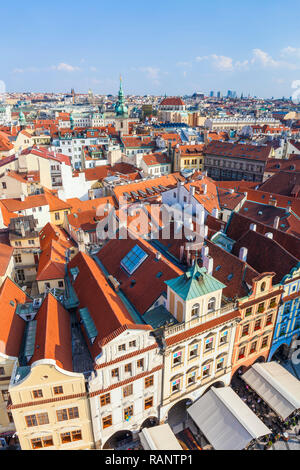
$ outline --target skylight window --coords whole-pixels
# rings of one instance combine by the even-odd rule
[[[136,270],[145,260],[148,256],[138,245],[135,245],[133,249],[123,258],[121,262],[121,266],[126,270],[129,275],[133,274]]]
[[[233,274],[229,274],[227,278],[229,281],[232,280],[233,276]]]

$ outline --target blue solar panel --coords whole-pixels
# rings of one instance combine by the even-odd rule
[[[123,258],[121,262],[121,266],[131,275],[142,263],[147,257],[148,255],[137,245],[135,245],[131,251]]]

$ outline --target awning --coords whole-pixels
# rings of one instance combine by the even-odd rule
[[[144,428],[139,434],[140,439],[144,449],[147,450],[183,450],[176,437],[172,430],[168,424],[161,425],[148,428]]]
[[[201,431],[211,444],[217,450],[243,450],[252,440],[271,433],[271,431],[264,424],[251,410],[230,387],[217,388],[213,387],[196,401],[192,406],[187,409],[188,413]]]
[[[267,363],[256,363],[246,372],[242,376],[242,378],[282,419],[286,419],[291,413],[300,408],[300,381],[296,378],[282,366],[276,362],[269,362]]]

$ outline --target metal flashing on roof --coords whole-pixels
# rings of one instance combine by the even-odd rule
[[[98,334],[98,331],[92,318],[88,309],[87,308],[83,308],[79,310],[80,317],[82,321],[86,331],[88,337],[92,344]]]
[[[29,361],[34,354],[35,348],[35,344],[37,325],[37,320],[29,321],[26,325],[24,341],[24,345],[23,356]]]

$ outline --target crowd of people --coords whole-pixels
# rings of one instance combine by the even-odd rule
[[[233,389],[238,395],[249,407],[256,415],[272,432],[268,435],[262,437],[259,441],[264,445],[265,449],[269,448],[277,441],[281,439],[285,441],[289,441],[289,431],[296,427],[300,421],[300,411],[296,411],[284,421],[258,396],[256,392],[249,387],[241,378],[241,374],[238,373],[232,386]],[[256,441],[252,441],[248,447],[248,450],[256,447]],[[300,439],[300,428],[298,434]]]

